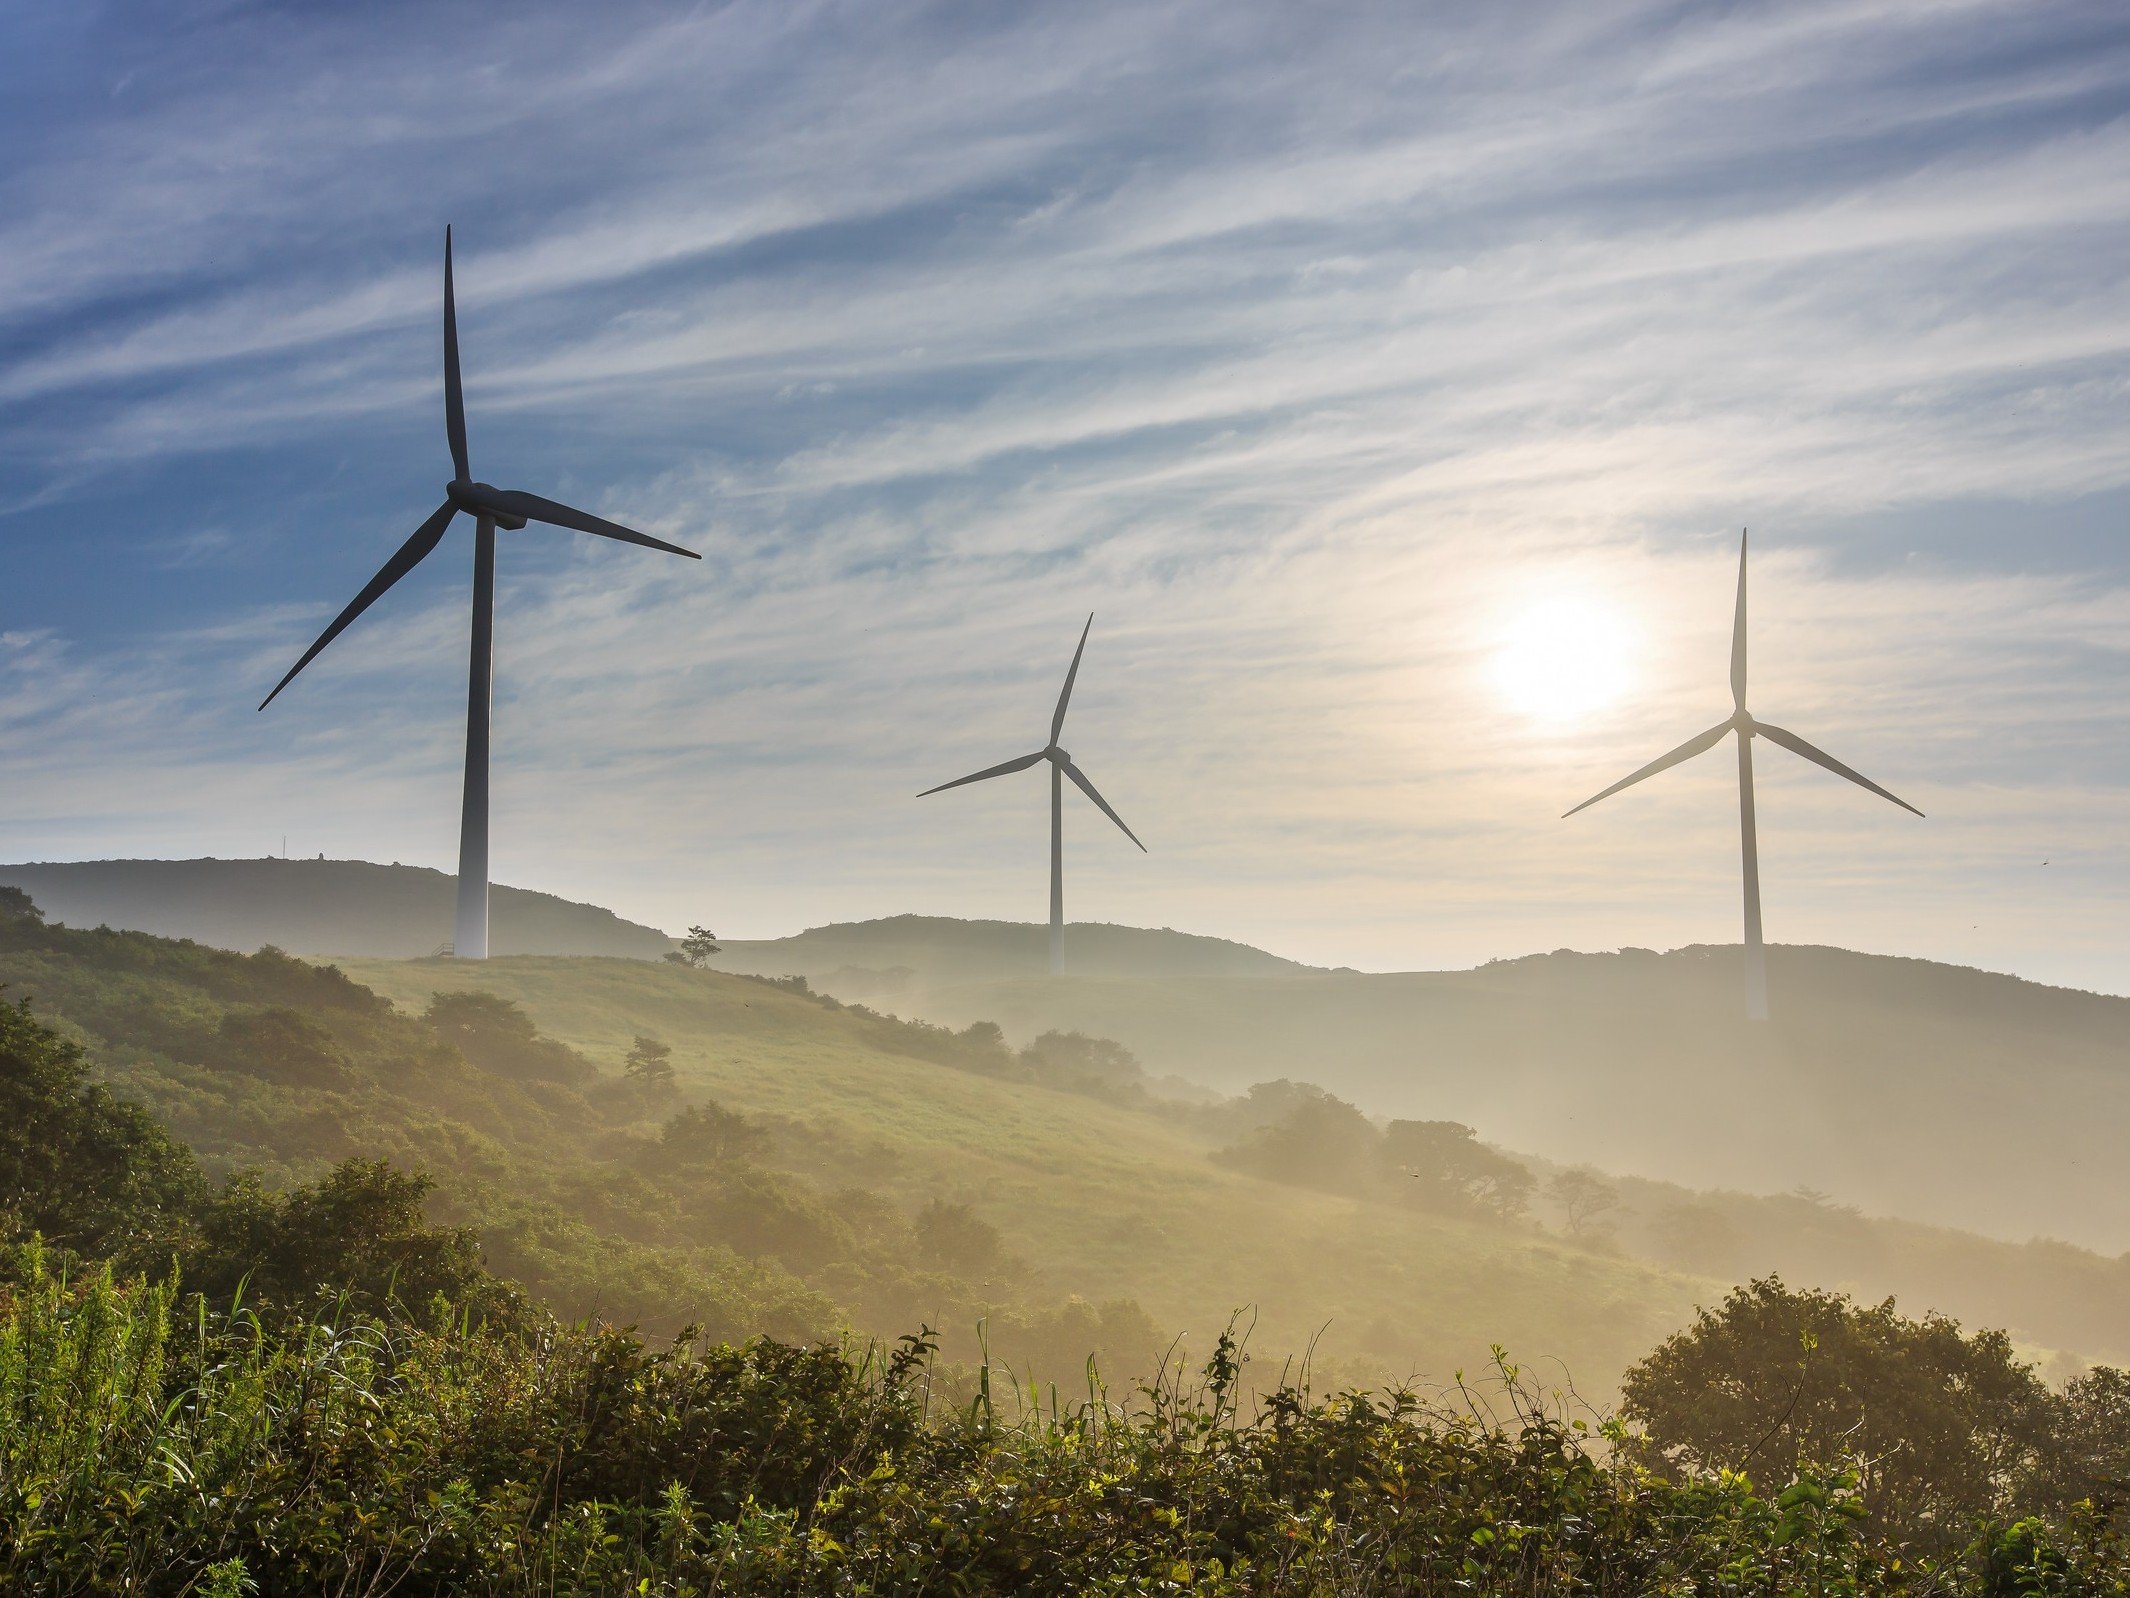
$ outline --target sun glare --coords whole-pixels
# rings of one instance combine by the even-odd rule
[[[1502,628],[1490,662],[1490,681],[1512,709],[1532,719],[1556,724],[1580,719],[1618,700],[1631,677],[1631,633],[1625,617],[1613,604],[1583,596],[1560,596],[1539,601],[1511,614]]]

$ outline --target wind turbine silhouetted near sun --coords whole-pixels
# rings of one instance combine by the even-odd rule
[[[1061,974],[1063,961],[1062,824],[1062,782],[1068,778],[1143,851],[1145,847],[1059,745],[1058,741],[1092,621],[1090,614],[1056,704],[1047,745],[1036,752],[963,777],[921,793],[918,797],[1024,770],[1045,759],[1051,763],[1051,874],[1049,955],[1051,975]]]
[[[1921,817],[1922,811],[1789,731],[1754,719],[1747,710],[1747,637],[1746,536],[1742,533],[1731,662],[1732,716],[1564,813],[1569,816],[1642,780],[1713,748],[1727,733],[1737,733],[1744,902],[1744,942],[1747,1019],[1764,1021],[1768,1016],[1762,927],[1751,742],[1760,735]]]
[[[298,673],[361,614],[435,549],[454,518],[462,511],[476,517],[476,531],[466,756],[454,952],[460,958],[485,959],[488,945],[488,779],[492,665],[495,529],[522,530],[530,520],[698,559],[691,551],[568,506],[517,490],[502,490],[471,480],[463,405],[452,276],[451,233],[447,226],[444,286],[444,380],[447,435],[454,471],[443,502],[323,632],[260,705],[262,712]]]

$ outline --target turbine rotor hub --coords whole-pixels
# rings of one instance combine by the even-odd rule
[[[1044,757],[1061,766],[1070,762],[1070,754],[1061,747],[1054,744],[1044,751]]]

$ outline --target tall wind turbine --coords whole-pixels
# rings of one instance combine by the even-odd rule
[[[1732,731],[1737,735],[1743,888],[1746,1003],[1748,1020],[1767,1019],[1766,973],[1762,929],[1751,740],[1762,736],[1921,817],[1923,812],[1790,731],[1756,719],[1747,710],[1747,537],[1742,531],[1731,660],[1733,715],[1566,812],[1570,816],[1644,779],[1711,749]]]
[[[1046,746],[1033,753],[966,776],[923,792],[918,797],[1024,770],[1043,760],[1051,764],[1051,818],[1049,951],[1051,975],[1063,973],[1062,803],[1062,783],[1069,779],[1145,853],[1145,846],[1074,763],[1058,742],[1092,621],[1090,613],[1057,701]]]
[[[476,525],[466,753],[454,950],[459,958],[486,959],[488,947],[489,728],[492,691],[492,644],[496,528],[518,531],[533,521],[698,559],[694,552],[571,507],[520,490],[501,490],[471,479],[463,404],[453,288],[451,230],[447,225],[443,300],[445,421],[453,469],[445,499],[316,640],[258,707],[261,711],[358,616],[432,552],[458,513],[473,515]]]

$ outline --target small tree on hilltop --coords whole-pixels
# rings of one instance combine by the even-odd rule
[[[699,968],[705,965],[709,958],[723,952],[715,933],[700,925],[689,927],[687,935],[680,940],[680,947],[666,956],[668,961]]]
[[[645,1090],[663,1096],[677,1091],[675,1073],[671,1063],[672,1048],[659,1040],[645,1035],[636,1035],[625,1059],[624,1070],[629,1080]]]

